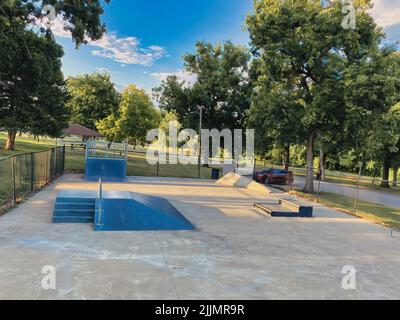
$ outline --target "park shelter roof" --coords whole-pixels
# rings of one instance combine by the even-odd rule
[[[78,124],[73,124],[68,128],[63,130],[63,133],[66,135],[73,135],[87,137],[102,137],[102,135],[96,131],[90,129]]]

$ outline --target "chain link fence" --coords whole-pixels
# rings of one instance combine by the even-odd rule
[[[196,164],[174,164],[166,163],[168,164],[157,163],[154,161],[155,164],[150,164],[147,160],[146,151],[138,150],[129,150],[127,154],[127,176],[134,176],[164,177],[185,178],[191,178],[212,179],[212,169],[221,169],[210,166],[199,166]],[[65,171],[69,173],[75,173],[82,174],[85,170],[85,149],[83,145],[78,147],[76,146],[65,146],[66,150],[66,154]],[[120,156],[119,152],[111,149],[108,153],[108,158],[119,158]],[[166,154],[166,159],[169,159],[170,154]],[[220,175],[222,174],[222,170],[220,170]],[[153,159],[148,160],[154,160],[154,156]]]
[[[0,213],[21,201],[30,194],[42,188],[50,182],[62,175],[64,171],[65,161],[65,147],[57,147],[46,151],[23,154],[12,156],[6,158],[0,159],[0,175],[1,179],[0,190]]]

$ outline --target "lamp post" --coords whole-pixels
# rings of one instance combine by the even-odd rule
[[[198,132],[199,139],[198,158],[198,178],[201,178],[201,153],[202,149],[201,140],[202,120],[203,114],[203,110],[204,106],[200,106],[199,104],[199,112],[195,111],[189,113],[192,114],[194,114],[195,113],[199,115],[199,134]]]
[[[198,177],[200,180],[201,176],[201,155],[202,149],[201,138],[202,122],[203,110],[203,106],[199,106],[200,111],[199,114],[199,143],[198,160]]]

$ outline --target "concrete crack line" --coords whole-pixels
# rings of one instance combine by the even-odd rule
[[[176,295],[178,298],[178,300],[182,300],[181,299],[178,292],[173,278],[173,273],[172,275],[171,269],[169,265],[165,256],[163,248],[162,248],[160,240],[157,234],[156,233],[156,237],[162,254],[166,265],[168,269],[168,271],[170,275],[171,281],[175,291]]]

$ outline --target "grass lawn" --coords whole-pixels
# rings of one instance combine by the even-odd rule
[[[5,150],[3,148],[6,143],[7,136],[3,133],[0,133],[0,159],[10,156],[18,154],[22,154],[27,153],[43,151],[47,150],[55,146],[54,140],[52,140],[36,141],[23,137],[17,137],[15,146],[15,150],[11,151]]]
[[[357,216],[364,218],[370,221],[384,225],[393,228],[400,229],[400,209],[386,206],[362,200],[358,200],[358,205]],[[319,203],[338,209],[347,213],[353,214],[354,210],[354,198],[336,194],[323,192],[319,196]],[[295,190],[293,193],[307,199],[312,200],[316,200],[316,195],[305,194]]]

